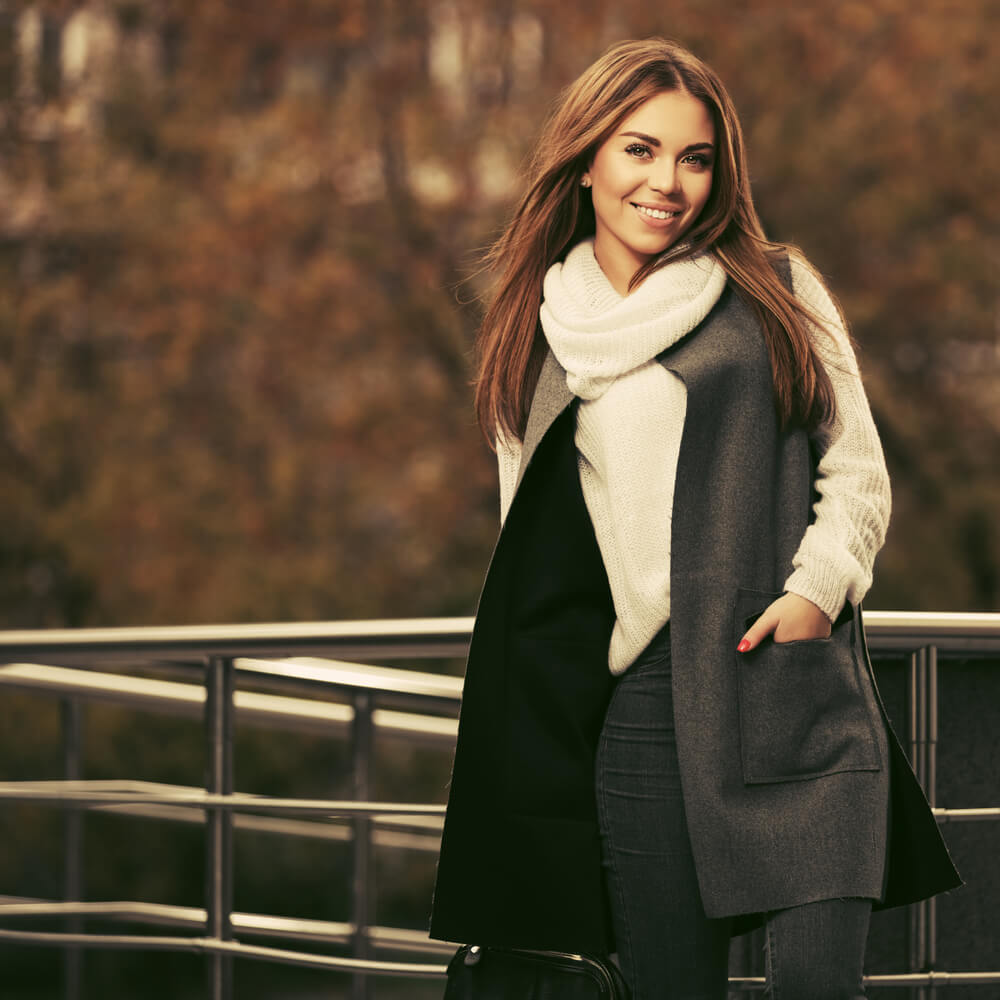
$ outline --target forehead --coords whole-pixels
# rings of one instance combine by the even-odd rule
[[[660,141],[665,144],[679,142],[683,145],[694,143],[713,143],[715,138],[715,129],[711,113],[703,102],[682,90],[659,93],[648,99],[624,119],[615,131],[615,135],[630,131],[641,132]]]

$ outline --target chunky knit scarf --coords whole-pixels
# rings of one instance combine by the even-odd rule
[[[569,390],[583,399],[599,398],[616,379],[646,363],[695,328],[704,319],[721,294],[727,279],[723,267],[709,254],[674,262],[650,274],[635,291],[624,298],[614,289],[595,258],[592,238],[576,245],[561,264],[554,264],[548,271],[543,284],[544,298],[540,313],[544,333],[557,360],[567,370]]]
[[[541,323],[552,351],[567,372],[567,387],[580,398],[575,436],[581,487],[607,572],[617,616],[609,651],[609,668],[621,674],[669,618],[670,523],[675,472],[686,407],[686,392],[682,382],[653,359],[701,323],[718,299],[727,281],[722,266],[709,254],[669,264],[648,276],[636,290],[624,297],[615,291],[594,256],[592,240],[574,246],[563,263],[554,265],[545,276]]]

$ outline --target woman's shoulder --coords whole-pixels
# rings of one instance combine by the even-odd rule
[[[822,275],[799,248],[793,246],[786,249],[791,278],[791,291],[813,321],[809,324],[812,329],[814,343],[822,355],[854,360],[854,351],[844,315],[840,307]],[[818,336],[822,332],[827,336]]]
[[[819,300],[832,298],[824,280],[817,268],[809,261],[802,250],[794,245],[778,243],[768,248],[767,255],[775,271],[784,278],[786,285],[790,280],[792,292],[800,299],[806,298]]]
[[[793,246],[788,248],[786,252],[792,279],[793,289],[797,297],[808,296],[812,298],[832,298],[822,275],[799,248]]]

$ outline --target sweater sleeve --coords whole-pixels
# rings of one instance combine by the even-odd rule
[[[846,600],[857,604],[871,587],[874,560],[884,541],[890,515],[891,495],[883,452],[848,335],[827,290],[808,264],[792,257],[792,288],[801,302],[823,320],[825,329],[813,328],[814,343],[833,387],[835,406],[834,419],[818,428],[813,437],[820,454],[815,484],[819,496],[814,506],[815,519],[806,531],[793,560],[793,571],[784,584],[784,590],[804,597],[818,605],[832,621],[837,616]]]
[[[521,443],[517,438],[509,440],[498,431],[496,442],[496,451],[498,463],[500,503],[500,523],[503,524],[512,501],[515,490],[520,463],[521,451]]]

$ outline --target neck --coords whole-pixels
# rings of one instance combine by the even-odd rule
[[[638,269],[638,265],[634,260],[626,259],[620,255],[609,254],[601,249],[595,242],[594,251],[594,256],[609,282],[616,292],[624,298],[632,291],[629,287],[631,281]]]
[[[616,378],[643,365],[693,329],[708,314],[725,286],[725,271],[710,255],[682,260],[653,272],[630,294],[622,294],[598,258],[591,241],[583,241],[569,252],[563,262],[552,265],[545,277],[540,315],[543,330],[556,358],[566,370],[570,391],[584,399],[597,399]],[[624,269],[615,275],[623,291],[634,271]],[[623,254],[612,258],[624,262]]]

